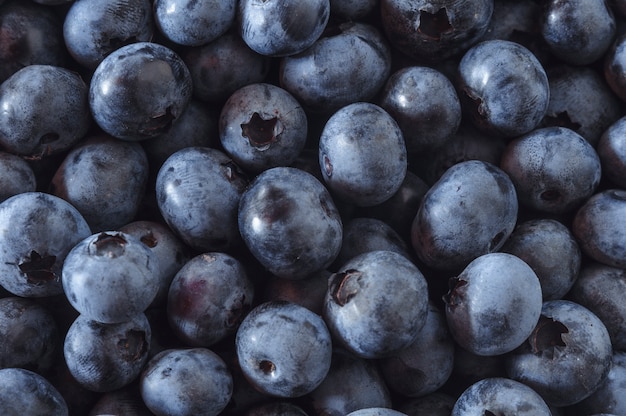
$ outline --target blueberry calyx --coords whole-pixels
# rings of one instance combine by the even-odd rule
[[[158,244],[158,240],[151,231],[150,233],[145,234],[140,237],[140,241],[145,245],[150,248],[155,248]]]
[[[52,255],[40,255],[37,251],[33,250],[27,260],[20,263],[18,267],[26,276],[28,283],[39,286],[44,284],[57,278],[56,274],[51,270],[56,261],[56,256]]]
[[[249,121],[241,124],[242,136],[248,139],[251,145],[262,150],[267,149],[271,144],[277,140],[279,135],[283,132],[284,128],[278,117],[274,117],[266,119],[261,116],[258,112],[254,112]]]
[[[568,328],[562,323],[551,318],[541,315],[536,327],[531,334],[529,338],[530,347],[532,352],[537,355],[547,354],[550,358],[554,358],[555,354],[558,350],[557,347],[565,347],[566,344],[562,337],[562,335],[569,332]]]
[[[426,11],[420,11],[420,23],[418,29],[419,32],[437,41],[441,39],[442,35],[450,33],[454,30],[453,26],[450,24],[447,11],[445,7],[444,7],[433,13]]]
[[[89,249],[90,254],[97,256],[114,258],[118,257],[124,253],[127,241],[120,233],[110,234],[103,231],[94,242],[90,244]]]
[[[269,375],[270,375],[275,372],[276,368],[275,364],[272,361],[268,360],[261,360],[259,363],[259,368],[264,374]]]
[[[344,272],[334,273],[330,278],[330,290],[332,298],[340,307],[345,306],[356,295],[360,288],[360,281],[362,274],[359,270],[351,269]]]
[[[328,155],[324,154],[323,157],[323,164],[325,173],[329,179],[332,175],[333,171],[333,166]]]
[[[469,283],[466,281],[459,277],[453,277],[448,280],[449,288],[449,292],[442,297],[448,308],[453,308],[463,303],[465,298],[465,286]]]
[[[139,132],[142,136],[143,135],[150,137],[161,134],[166,133],[171,127],[176,116],[172,113],[172,106],[168,106],[164,113],[155,115],[151,117],[140,127]]]
[[[144,356],[148,348],[148,344],[146,338],[146,334],[144,331],[134,330],[130,330],[126,332],[124,339],[123,337],[117,342],[117,346],[123,358],[128,362],[139,360]]]
[[[553,202],[558,201],[561,197],[562,196],[560,191],[558,190],[549,189],[544,191],[540,194],[540,198],[544,201],[549,202]]]

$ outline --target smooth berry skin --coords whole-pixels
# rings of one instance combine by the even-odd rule
[[[451,335],[460,346],[477,355],[493,356],[508,353],[521,345],[528,337],[535,327],[541,313],[542,303],[541,285],[535,273],[524,261],[513,255],[506,253],[489,253],[476,258],[457,276],[450,280],[450,290],[444,297],[446,318]]]
[[[600,73],[589,67],[583,67],[563,65],[557,65],[547,69],[550,93],[550,101],[543,120],[539,125],[543,127],[556,126],[565,127],[575,131],[596,147],[601,136],[609,127],[621,117],[620,101],[618,97],[613,93]]]
[[[141,313],[130,320],[115,324],[104,324],[90,319],[81,314],[73,323],[66,333],[63,349],[64,358],[70,372],[79,384],[90,391],[103,392],[115,391],[129,384],[138,378],[145,364],[147,363],[151,337],[151,328],[145,315]]]
[[[158,276],[159,264],[154,253],[137,238],[119,231],[96,233],[80,241],[70,252],[63,266],[63,275],[62,282],[64,291],[71,305],[86,318],[103,323],[118,323],[130,320],[146,310],[158,292],[159,286]]]
[[[156,193],[158,208],[166,223],[185,244],[198,251],[227,251],[241,245],[241,237],[237,228],[237,215],[240,199],[248,184],[248,180],[236,163],[222,151],[206,147],[188,147],[173,153],[163,164],[159,170],[156,180]]]
[[[541,396],[531,388],[522,383],[506,378],[497,377],[484,379],[473,384],[458,397],[451,414],[453,416],[480,416],[490,414],[506,414],[548,416],[552,414],[548,406]]]
[[[382,375],[375,362],[360,358],[342,349],[336,348],[333,352],[331,366],[328,374],[320,385],[307,396],[310,400],[310,406],[318,414],[323,414],[331,416],[347,414],[358,409],[372,407],[391,407],[392,403],[390,394]]]
[[[267,170],[258,175],[241,197],[238,213],[239,230],[246,245],[254,257],[270,272],[280,277],[294,279],[304,278],[329,266],[338,254],[341,247],[343,228],[340,215],[327,189],[313,176],[297,168],[285,167],[275,167]]]
[[[5,368],[0,370],[0,409],[2,409],[4,414],[14,416],[26,414],[36,416],[52,415],[65,416],[69,415],[69,411],[66,403],[63,397],[55,387],[44,377],[32,371],[20,368]]]
[[[189,71],[183,61],[174,51],[160,44],[147,42],[137,42],[117,49],[103,59],[93,73],[89,90],[89,104],[95,121],[106,133],[123,140],[138,141],[155,137],[166,132],[187,107],[192,95],[192,83]]]
[[[244,268],[244,264],[235,258],[224,253],[203,253],[189,260],[175,276],[169,288],[167,303],[167,318],[175,334],[187,345],[197,347],[209,347],[226,337],[235,333],[238,326],[251,308],[254,297],[254,287]]]
[[[62,336],[58,326],[50,310],[33,300],[14,296],[0,298],[0,337],[3,341],[3,346],[0,352],[0,368],[21,367],[41,374],[52,368],[61,344]]]
[[[180,53],[190,72],[193,85],[193,95],[199,100],[210,103],[222,103],[237,90],[247,85],[264,82],[270,71],[271,58],[257,53],[248,47],[242,39],[233,31],[229,31],[213,41],[203,45],[188,48]]]
[[[529,265],[536,274],[541,284],[543,301],[561,299],[567,294],[578,278],[581,266],[582,254],[577,242],[570,229],[561,222],[551,219],[536,219],[522,222],[517,225],[513,232],[503,245],[501,251],[517,256]]]
[[[503,40],[491,40],[481,42],[468,50],[461,59],[458,66],[458,78],[456,82],[464,114],[481,130],[495,136],[512,138],[529,132],[538,126],[543,118],[548,107],[550,94],[547,74],[539,61],[527,48],[515,42]]]
[[[394,354],[379,360],[379,367],[389,388],[404,397],[421,397],[435,392],[446,384],[453,370],[455,345],[447,326],[445,315],[433,302],[429,302],[426,320],[415,341],[410,345]]]
[[[624,223],[620,220],[626,211],[626,191],[619,189],[608,189],[595,194],[582,205],[575,214],[571,227],[583,253],[594,260],[607,265],[620,268],[626,268],[626,240],[624,236]]]
[[[15,154],[27,156],[46,156],[67,150],[81,139],[87,132],[91,124],[91,118],[88,102],[88,87],[78,74],[62,67],[47,65],[29,65],[15,73],[0,85],[0,144],[5,150]]]
[[[167,39],[177,44],[187,46],[198,46],[211,42],[226,32],[233,24],[235,20],[237,2],[233,0],[224,1],[210,0],[195,1],[191,0],[156,0],[153,5],[155,22],[158,29]]]
[[[287,302],[276,301],[263,303],[254,308],[244,319],[237,331],[235,345],[239,364],[244,376],[254,388],[268,395],[283,398],[301,397],[311,392],[320,385],[328,373],[331,365],[332,347],[331,336],[326,325],[320,316],[301,306]]]
[[[167,225],[160,222],[144,220],[129,222],[118,230],[137,238],[145,245],[154,252],[159,265],[159,275],[156,277],[159,283],[159,289],[150,307],[165,306],[170,285],[176,274],[191,258],[189,247],[184,244],[173,232]]]
[[[238,4],[238,22],[239,34],[247,45],[253,50],[262,55],[274,57],[280,57],[292,55],[302,52],[312,45],[322,34],[328,22],[330,15],[330,0],[314,0],[303,2],[296,0],[273,0],[269,1],[249,0],[241,0]]]
[[[626,188],[626,117],[621,117],[608,127],[602,134],[597,144],[596,150],[600,159],[603,174],[613,183],[621,188]]]
[[[383,35],[375,26],[358,22],[348,22],[329,28],[328,35],[320,38],[308,49],[298,54],[281,59],[279,70],[279,85],[288,91],[309,111],[316,113],[331,113],[349,104],[361,101],[370,101],[383,87],[391,72],[391,49]],[[340,61],[343,65],[336,65]]]
[[[559,59],[573,65],[589,65],[602,57],[613,41],[616,31],[616,24],[614,15],[607,1],[603,0],[584,1],[578,0],[569,0],[565,1],[551,0],[545,6],[541,21],[541,34],[553,54]]]
[[[579,414],[600,415],[618,415],[626,412],[626,400],[622,393],[624,384],[626,381],[626,353],[622,350],[615,350],[613,356],[611,368],[607,377],[598,389],[591,395],[585,399],[570,407],[568,411]]]
[[[591,262],[581,269],[580,273],[567,297],[569,299],[585,307],[595,314],[605,325],[609,333],[614,350],[626,350],[626,329],[624,325],[626,321],[626,311],[621,300],[621,295],[626,285],[626,273],[623,269],[605,265],[595,262]]]
[[[246,85],[234,92],[223,105],[219,119],[219,132],[220,142],[226,153],[230,155],[237,164],[247,171],[255,173],[274,167],[291,165],[303,150],[307,136],[307,116],[303,108],[289,92],[272,84],[259,83]]]
[[[391,115],[375,104],[363,102],[348,105],[335,112],[324,126],[319,142],[319,163],[324,181],[333,193],[346,202],[359,206],[370,206],[380,204],[393,196],[399,189],[406,175],[407,167],[407,151],[402,131]]]
[[[345,416],[407,416],[405,414],[387,407],[372,407],[368,408],[365,408],[353,411]]]
[[[7,152],[0,152],[0,203],[12,196],[22,193],[36,191],[37,187],[37,181],[34,171],[29,163],[21,157]]]
[[[513,231],[517,220],[518,202],[513,183],[506,173],[493,164],[477,160],[472,160],[459,163],[449,168],[429,190],[424,197],[412,225],[412,245],[419,259],[430,267],[440,270],[461,270],[475,258],[488,253],[498,251]]]
[[[86,221],[77,209],[62,199],[49,194],[38,192],[20,193],[4,201],[0,206],[0,284],[8,291],[21,297],[43,297],[63,294],[61,274],[65,258],[72,248],[82,240],[90,235],[91,231]]]
[[[136,42],[149,42],[155,33],[152,5],[149,0],[116,0],[104,2],[93,0],[77,0],[72,3],[67,12],[63,24],[63,37],[67,50],[74,60],[87,69],[94,70],[107,55],[121,47]]]
[[[460,101],[452,83],[443,73],[432,68],[420,66],[402,68],[390,76],[381,94],[379,105],[389,113],[397,122],[403,134],[408,153],[431,150],[442,145],[454,135],[459,127],[462,115]]]
[[[164,416],[174,414],[184,416],[216,416],[225,409],[232,395],[233,381],[230,371],[223,360],[214,352],[205,348],[192,348],[190,349],[172,349],[163,351],[153,357],[148,363],[141,376],[139,382],[141,396],[148,409],[157,416]]]
[[[609,334],[605,326],[599,318],[588,309],[574,302],[567,300],[544,301],[539,322],[526,342],[507,356],[505,360],[506,373],[511,378],[525,384],[540,394],[549,406],[563,407],[574,404],[591,395],[605,380],[610,370],[613,352]]]
[[[0,2],[0,40],[0,55],[3,59],[0,63],[0,82],[4,81],[20,69],[30,65],[48,65],[64,67],[68,64],[68,57],[65,48],[62,30],[63,21],[49,7],[19,0]],[[32,43],[30,39],[38,39]]]
[[[575,131],[562,127],[547,127],[535,130],[511,141],[502,154],[500,166],[509,176],[514,183],[520,204],[540,212],[559,214],[570,212],[576,209],[594,193],[600,183],[601,175],[601,165],[600,160],[593,146]]]
[[[323,316],[334,338],[347,350],[360,357],[369,359],[385,357],[409,346],[415,341],[426,321],[428,310],[428,298],[426,281],[420,270],[405,257],[394,252],[384,250],[368,252],[355,257],[340,267],[339,271],[331,276],[328,281],[328,289],[324,303]]]
[[[50,193],[64,199],[76,207],[88,223],[93,233],[100,231],[115,230],[132,221],[139,212],[143,196],[148,182],[149,166],[145,152],[139,143],[123,141],[105,134],[86,138],[68,152],[65,158],[54,174],[50,186]]]

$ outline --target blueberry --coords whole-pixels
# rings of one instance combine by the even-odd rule
[[[548,406],[539,394],[525,384],[506,378],[486,378],[472,385],[459,396],[452,411],[452,416],[471,415],[485,415],[512,414],[519,415],[548,416],[552,414]]]
[[[554,300],[562,298],[567,294],[578,278],[581,265],[581,251],[570,229],[562,223],[555,220],[542,218],[520,222],[502,247],[500,251],[515,255],[528,264],[536,274],[541,284],[543,300]]]
[[[417,1],[399,0],[381,0],[381,12],[382,24],[386,34],[392,44],[402,52],[415,59],[432,62],[439,61],[456,55],[478,41],[486,31],[490,22],[494,7],[494,0],[483,0],[471,2],[452,0],[421,0]]]
[[[590,262],[581,269],[580,273],[567,297],[585,307],[595,314],[605,325],[610,336],[612,345],[615,350],[626,350],[626,328],[624,324],[626,320],[626,312],[621,296],[626,286],[626,272],[622,269],[609,266],[594,262]]]
[[[73,323],[66,334],[63,349],[64,357],[71,374],[82,386],[91,391],[102,392],[114,391],[128,385],[138,378],[145,364],[147,363],[151,337],[151,328],[145,315],[141,313],[130,320],[114,324],[106,324],[97,322],[81,314]]]
[[[391,407],[392,403],[391,396],[382,375],[375,362],[357,357],[342,349],[337,348],[333,352],[331,366],[328,374],[320,385],[308,395],[310,406],[315,413],[331,416],[342,416],[359,409],[373,407]]]
[[[429,302],[428,311],[425,323],[414,342],[406,348],[380,360],[379,365],[388,387],[404,397],[421,397],[435,392],[446,383],[453,369],[455,345],[448,329],[445,316],[433,302]]]
[[[74,246],[68,255],[64,264],[62,282],[64,291],[71,305],[86,318],[103,323],[120,323],[130,320],[146,310],[153,300],[159,288],[159,264],[153,251],[147,247],[136,237],[120,232],[100,232],[87,237]]]
[[[336,16],[347,20],[358,21],[363,20],[373,14],[377,9],[379,2],[378,0],[330,0],[330,10],[332,16]]]
[[[271,402],[260,404],[249,409],[242,416],[271,416],[269,415],[278,416],[307,416],[307,413],[300,407],[290,402],[284,401],[275,401]]]
[[[515,186],[520,203],[530,208],[538,211],[559,214],[575,210],[594,193],[600,182],[601,176],[601,166],[599,157],[590,143],[572,130],[562,127],[548,127],[538,129],[513,140],[503,152],[500,166],[509,175]]]
[[[276,0],[272,1],[242,0],[238,2],[238,16],[239,34],[250,48],[263,55],[276,57],[293,55],[302,52],[313,44],[322,34],[328,22],[330,15],[330,0],[311,0],[304,2],[297,0]]]
[[[0,55],[2,59],[0,63],[0,82],[4,81],[20,69],[30,65],[48,65],[64,67],[69,64],[62,31],[63,22],[51,8],[40,5],[30,1],[26,2],[21,0],[0,1],[0,38]]]
[[[158,416],[162,416],[174,414],[184,416],[216,416],[225,409],[232,395],[233,383],[230,371],[223,360],[214,352],[205,348],[192,348],[190,349],[172,349],[163,351],[152,358],[142,373],[140,380],[140,390],[142,399],[151,412]]]
[[[237,1],[231,0],[222,1],[212,0],[156,0],[153,5],[155,22],[160,32],[169,40],[177,44],[189,46],[198,46],[211,42],[227,31],[235,21]]]
[[[0,350],[0,368],[18,367],[41,373],[48,371],[53,366],[60,348],[62,337],[60,330],[50,310],[33,300],[12,296],[0,298],[0,337],[3,341],[3,346]]]
[[[27,161],[16,155],[6,152],[0,152],[0,202],[20,193],[33,192],[37,190],[37,183],[34,171]]]
[[[181,53],[181,57],[188,67],[193,82],[193,95],[200,100],[211,103],[222,103],[237,90],[247,85],[264,81],[270,71],[271,58],[257,53],[248,47],[242,39],[234,31],[229,31],[213,41],[203,45],[188,48]]]
[[[133,220],[139,211],[143,195],[147,186],[149,166],[147,156],[139,143],[121,141],[106,134],[88,137],[70,150],[52,178],[50,192],[72,204],[83,216],[93,232],[115,230]]]
[[[93,70],[108,54],[121,47],[132,43],[150,41],[155,33],[152,5],[149,0],[115,0],[104,2],[96,0],[78,0],[73,1],[65,16],[63,27],[63,37],[67,50],[74,60],[86,68]]]
[[[608,189],[597,193],[590,197],[576,212],[572,224],[572,231],[578,242],[582,251],[594,260],[612,266],[620,268],[626,268],[626,241],[622,222],[617,218],[622,218],[626,209],[626,191],[619,189]]]
[[[622,101],[626,101],[626,34],[622,34],[615,39],[607,52],[606,52],[604,60],[604,77],[610,88]]]
[[[332,192],[345,201],[360,206],[368,206],[380,204],[390,198],[400,187],[407,171],[407,151],[402,132],[394,118],[382,108],[374,104],[363,102],[359,102],[345,106],[333,114],[325,125],[319,141],[319,162],[324,180]]]
[[[223,148],[243,170],[255,173],[277,166],[290,166],[304,148],[307,136],[307,115],[295,98],[285,90],[272,84],[258,83],[246,85],[234,92],[223,105],[219,120],[219,137]]]
[[[0,370],[0,407],[5,415],[10,416],[26,415],[39,416],[46,416],[50,415],[67,416],[69,413],[67,405],[65,401],[57,389],[48,381],[42,376],[29,370],[18,368],[5,368]]]
[[[550,94],[547,74],[539,61],[527,48],[515,42],[503,40],[488,40],[479,43],[465,52],[458,66],[458,74],[457,87],[460,91],[459,96],[464,113],[478,128],[493,135],[504,137],[515,137],[529,132],[539,125],[548,108]]]
[[[75,245],[91,234],[88,224],[77,209],[62,199],[52,195],[40,192],[29,192],[16,195],[4,201],[0,206],[0,284],[11,293],[24,297],[42,297],[63,294],[61,277],[62,269],[66,256]]]
[[[349,104],[359,101],[367,101],[373,99],[377,92],[382,89],[391,71],[391,50],[385,38],[376,26],[358,22],[346,22],[329,28],[324,35],[305,51],[282,59],[278,73],[280,86],[290,92],[308,111],[316,113],[331,113]]]
[[[131,385],[111,392],[103,393],[90,410],[88,416],[109,415],[121,414],[128,416],[150,416],[154,415],[150,412],[141,399],[136,384]]]
[[[457,94],[451,81],[441,72],[432,68],[421,66],[405,67],[391,75],[381,93],[380,106],[388,112],[397,122],[402,132],[408,152],[417,152],[439,147],[452,137],[456,133],[461,121],[461,105]]]
[[[541,33],[552,53],[561,60],[574,65],[587,65],[601,58],[613,41],[616,30],[616,24],[614,16],[608,2],[604,0],[585,1],[577,0],[549,0],[546,4],[542,14]]]
[[[94,71],[89,88],[89,104],[96,123],[108,134],[121,139],[135,141],[149,139],[167,131],[184,110],[190,101],[192,93],[191,77],[188,69],[182,60],[174,51],[160,44],[147,42],[137,42],[119,48],[104,58]]]
[[[235,333],[238,326],[252,306],[254,287],[246,272],[242,263],[232,256],[222,253],[205,253],[190,259],[175,276],[169,288],[167,307],[168,320],[176,335],[187,345],[199,347],[209,347],[227,336]]]
[[[382,358],[408,347],[415,341],[426,322],[428,311],[427,283],[421,271],[405,257],[392,251],[371,251],[357,256],[346,263],[328,279],[328,289],[324,304],[323,316],[334,338],[349,351],[362,358]]]
[[[237,228],[237,212],[240,199],[248,184],[248,180],[236,163],[220,150],[201,146],[184,148],[172,154],[163,164],[159,170],[156,180],[156,193],[158,208],[166,223],[184,243],[199,251],[220,251],[232,249],[241,244],[241,237]]]
[[[448,394],[440,392],[436,392],[407,400],[398,405],[397,409],[401,412],[405,413],[409,416],[450,416],[453,408],[456,401],[454,397]]]
[[[560,407],[572,405],[588,397],[599,388],[608,375],[611,365],[613,352],[609,335],[605,326],[595,314],[585,307],[568,300],[554,300],[544,302],[538,323],[526,342],[507,356],[505,364],[507,373],[510,378],[525,384],[541,395],[548,405]]]
[[[299,305],[287,302],[274,301],[263,303],[254,308],[244,319],[237,332],[235,343],[239,365],[245,377],[257,390],[274,397],[291,398],[304,396],[319,386],[329,372],[332,352],[331,336],[326,325],[320,316]]]
[[[487,162],[472,160],[459,163],[449,168],[425,195],[412,225],[412,244],[420,260],[430,267],[445,270],[461,269],[478,256],[499,250],[514,229],[517,220],[518,202],[514,186],[507,174],[497,167]]]
[[[28,65],[13,74],[0,85],[0,143],[6,151],[27,156],[46,156],[67,150],[81,139],[87,132],[91,123],[88,101],[88,87],[79,75],[63,67],[47,65]]]
[[[369,408],[365,408],[354,411],[345,416],[407,416],[405,414],[387,407],[373,407]]]
[[[313,176],[297,168],[285,167],[276,167],[264,171],[255,178],[248,189],[244,193],[239,204],[238,218],[239,230],[246,245],[255,258],[270,272],[280,277],[295,279],[304,278],[329,266],[339,253],[343,236],[342,222],[336,207],[327,189]]]
[[[451,335],[460,346],[478,355],[500,355],[511,351],[520,346],[529,336],[537,324],[542,309],[542,295],[540,282],[532,269],[522,259],[507,253],[489,253],[475,259],[456,277],[450,279],[450,290],[444,297],[446,305],[445,312]]]

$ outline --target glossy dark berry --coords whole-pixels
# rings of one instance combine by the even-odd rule
[[[407,171],[407,150],[402,132],[393,117],[382,108],[374,104],[363,102],[348,105],[335,112],[325,125],[319,141],[319,162],[324,180],[332,192],[344,201],[359,206],[368,206],[380,204],[390,198],[400,187]]]
[[[336,207],[327,189],[313,176],[297,168],[285,167],[275,167],[267,170],[258,175],[241,197],[238,214],[239,231],[247,247],[257,260],[270,272],[280,277],[296,279],[304,278],[329,266],[339,253],[343,233],[342,222]]]
[[[6,152],[0,152],[0,202],[20,193],[33,192],[37,190],[37,183],[35,174],[32,168],[26,160],[16,155]]]
[[[289,398],[304,396],[319,386],[329,372],[332,352],[331,336],[326,325],[320,316],[301,306],[292,303],[275,301],[263,303],[253,309],[245,318],[237,331],[235,343],[239,365],[246,379],[258,390],[271,396]]]
[[[63,294],[61,274],[65,258],[73,247],[92,233],[89,226],[77,209],[62,199],[52,195],[40,192],[29,192],[16,195],[4,201],[0,206],[0,285],[13,294],[24,297],[42,297]]]
[[[420,270],[404,256],[392,251],[371,251],[357,256],[341,266],[338,272],[329,277],[328,288],[324,304],[323,316],[336,340],[347,349],[359,357],[368,358],[381,358],[408,347],[415,341],[426,321],[428,310],[428,297],[426,280]]]
[[[609,126],[602,134],[597,144],[596,150],[600,159],[603,174],[612,182],[621,188],[626,188],[626,118],[622,117]]]
[[[147,42],[137,42],[117,49],[102,60],[94,72],[90,83],[89,100],[91,111],[96,122],[104,131],[117,138],[134,141],[147,139],[166,132],[188,105],[192,92],[191,77],[188,69],[180,57],[169,48],[160,44]]]
[[[96,233],[82,240],[72,248],[63,266],[63,289],[71,305],[87,318],[103,323],[118,323],[130,320],[146,310],[153,300],[159,290],[159,264],[153,251],[142,243],[139,238],[118,231]]]

